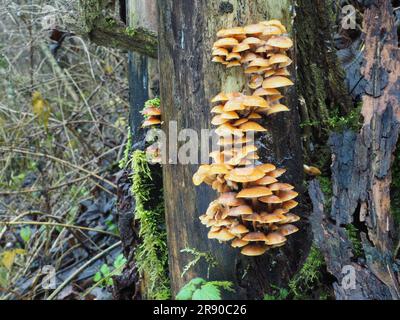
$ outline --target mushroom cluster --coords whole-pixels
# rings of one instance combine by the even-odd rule
[[[147,128],[157,126],[161,124],[161,111],[158,105],[149,103],[153,100],[149,100],[145,105],[145,108],[141,112],[145,119],[142,125],[142,128]],[[162,159],[160,149],[157,141],[146,148],[146,154],[151,163],[155,164],[157,163],[161,163]]]
[[[219,197],[211,202],[205,214],[200,217],[201,222],[209,228],[208,238],[223,242],[232,240],[232,247],[241,248],[241,253],[248,256],[256,256],[264,254],[268,249],[285,245],[287,236],[299,230],[293,223],[300,219],[298,215],[288,212],[299,204],[294,200],[298,195],[291,184],[278,182],[279,177],[284,174],[286,170],[269,163],[263,164],[258,161],[257,148],[248,134],[267,131],[259,122],[265,116],[284,111],[289,111],[288,107],[279,102],[284,97],[278,89],[292,85],[287,68],[292,62],[287,53],[294,43],[286,34],[286,28],[277,20],[270,20],[247,26],[220,30],[217,34],[218,38],[213,47],[213,61],[224,64],[227,68],[244,65],[244,73],[248,76],[248,85],[251,96],[238,92],[226,93],[222,92],[212,99],[213,106],[211,110],[213,114],[212,124],[217,126],[216,133],[219,137],[218,144],[222,149],[209,154],[214,163],[201,165],[193,177],[193,184],[198,185],[204,182],[219,193]]]

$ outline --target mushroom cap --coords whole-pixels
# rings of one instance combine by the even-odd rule
[[[214,106],[211,110],[210,112],[212,113],[216,113],[220,114],[224,112],[223,109],[224,105],[220,104],[221,105]]]
[[[297,197],[298,196],[298,192],[291,190],[280,190],[278,193],[279,198],[283,201],[282,202],[288,201],[293,199]]]
[[[243,99],[241,98],[235,98],[237,99],[232,99],[226,102],[224,106],[224,112],[233,111],[243,110],[245,109],[245,105],[243,103]]]
[[[213,225],[217,227],[230,226],[235,222],[235,219],[234,219],[230,217],[226,217],[222,219],[216,219],[216,223]]]
[[[251,131],[258,132],[264,132],[268,130],[266,129],[256,122],[252,121],[247,121],[249,122],[244,123],[239,126],[239,129],[243,132],[253,132]]]
[[[280,53],[276,53],[276,54],[271,55],[269,59],[269,63],[270,65],[273,64],[288,63],[288,62],[292,63],[292,60],[285,54]]]
[[[282,208],[286,210],[290,210],[294,208],[298,205],[298,202],[294,200],[291,200],[283,202],[282,207]]]
[[[237,39],[230,37],[226,37],[228,38],[223,38],[218,40],[214,43],[213,48],[231,48],[239,44],[239,42]]]
[[[273,232],[268,234],[267,233],[265,243],[268,245],[275,245],[280,244],[286,242],[287,239],[279,233],[277,232]]]
[[[253,214],[253,211],[251,207],[247,205],[243,205],[229,209],[228,216],[234,217],[241,216],[249,215]]]
[[[263,88],[267,89],[284,87],[286,86],[290,86],[294,84],[291,80],[283,76],[271,76],[273,77],[266,78],[263,82]]]
[[[221,63],[225,65],[229,63],[227,62],[226,61],[222,56],[215,56],[212,58],[212,62]]]
[[[262,34],[265,28],[265,26],[261,24],[252,24],[244,27],[244,30],[246,34],[255,35],[259,34],[258,35]]]
[[[286,183],[281,183],[277,182],[279,183],[274,183],[270,185],[269,184],[269,188],[272,190],[270,191],[289,190],[295,189],[293,188],[295,187],[291,185]]]
[[[230,61],[226,66],[228,68],[239,66],[242,64],[237,60],[232,60],[234,61]]]
[[[218,48],[213,49],[212,54],[214,56],[228,56],[229,52],[226,48],[222,48],[216,47]]]
[[[237,193],[235,192],[225,192],[227,193],[223,193],[219,196],[218,201],[221,205],[233,207],[238,207],[236,206],[244,205],[244,201],[240,199],[237,199]]]
[[[254,66],[252,67],[246,67],[244,71],[245,75],[246,74],[258,73],[259,71],[259,67]]]
[[[254,184],[259,185],[269,185],[278,181],[276,178],[268,176],[264,176],[264,177],[260,179],[255,181]]]
[[[284,174],[286,171],[286,169],[280,168],[277,169],[269,172],[267,172],[267,175],[272,177],[277,178]]]
[[[235,248],[240,248],[245,246],[250,242],[246,241],[242,240],[242,239],[237,238],[232,241],[231,246]]]
[[[321,175],[322,173],[317,167],[309,166],[305,164],[303,165],[304,171],[305,173],[309,175],[316,176]]]
[[[259,88],[252,94],[258,96],[263,96],[276,95],[280,94],[280,91],[278,89],[272,88],[267,89],[263,88]]]
[[[271,25],[279,27],[282,31],[284,33],[288,32],[287,31],[286,28],[280,21],[276,19],[271,19],[273,20],[259,22],[262,24],[266,26],[270,26]]]
[[[247,118],[241,118],[232,123],[233,126],[236,127],[240,126],[240,125],[249,121],[249,119]]]
[[[145,127],[153,126],[151,125],[156,125],[161,123],[161,121],[158,117],[152,116],[151,116],[145,120],[142,125],[143,129]]]
[[[221,118],[224,119],[232,120],[233,119],[239,119],[240,117],[237,112],[233,111],[229,111],[221,113]]]
[[[258,88],[262,86],[263,81],[263,77],[260,75],[253,75],[250,79],[248,83],[248,86],[253,90]]]
[[[236,168],[230,171],[225,177],[226,180],[230,180],[236,182],[240,182],[242,183],[255,181],[263,177],[265,173],[256,167],[245,167],[243,168]]]
[[[149,116],[157,116],[161,115],[161,110],[159,108],[155,107],[145,107],[147,108],[143,109],[141,113],[144,115]]]
[[[283,36],[273,36],[267,41],[267,45],[269,45],[273,47],[284,49],[288,49],[292,47],[293,46],[293,42],[289,37]]]
[[[260,58],[256,58],[250,62],[248,66],[249,67],[268,67],[270,64],[268,59]]]
[[[262,164],[256,167],[261,170],[265,173],[274,172],[272,171],[276,170],[276,166],[272,164],[268,163],[264,163],[266,164]]]
[[[257,213],[252,213],[254,214],[243,216],[242,215],[242,219],[243,221],[256,222],[261,222],[261,216]]]
[[[280,224],[284,224],[296,222],[300,220],[300,217],[295,214],[289,213],[288,212],[285,216],[286,219],[278,223]]]
[[[232,124],[228,123],[223,123],[225,124],[220,125],[215,131],[217,135],[221,136],[225,136],[230,135],[230,134],[235,136],[242,137],[244,136],[244,132],[238,128],[234,127]]]
[[[214,175],[225,174],[229,173],[232,168],[231,166],[222,163],[220,164],[218,164],[214,163],[210,165],[207,175]]]
[[[248,37],[241,42],[242,44],[255,45],[259,45],[263,43],[263,41],[256,37]]]
[[[238,225],[232,225],[230,228],[230,232],[234,234],[241,234],[248,233],[249,231],[247,227],[245,225],[241,224],[236,224]]]
[[[229,99],[229,98],[226,93],[222,92],[218,94],[210,101],[213,103],[217,102],[221,102],[228,101]]]
[[[200,165],[197,171],[193,176],[192,180],[195,186],[196,186],[200,185],[208,174],[210,169],[210,165]]]
[[[249,244],[245,246],[244,246],[241,251],[241,254],[248,256],[259,256],[265,253],[268,249],[269,248],[265,245],[257,244]]]
[[[242,239],[245,241],[253,242],[258,241],[266,241],[266,235],[264,233],[260,232],[249,232],[251,233],[247,233]]]
[[[214,116],[211,121],[211,124],[217,126],[223,124],[230,121],[228,120],[230,119],[224,119],[220,114],[215,116]]]
[[[239,44],[234,47],[233,46],[232,52],[235,53],[239,53],[250,49],[250,45],[242,42],[242,43]],[[241,59],[241,55],[240,58],[238,59]]]
[[[248,52],[242,57],[241,62],[242,63],[246,63],[250,62],[259,57],[258,55],[252,52]]]
[[[263,32],[263,36],[280,35],[284,32],[277,26],[273,25],[269,25],[267,26],[266,26]]]
[[[285,220],[286,218],[285,216],[281,214],[269,213],[261,213],[260,215],[261,219],[261,223],[269,223],[267,224],[279,222]]]
[[[226,61],[239,60],[241,59],[241,57],[240,53],[232,52],[231,54],[230,52],[226,58]]]
[[[270,196],[260,197],[258,200],[264,203],[271,204],[278,204],[282,203],[282,201],[278,196],[272,195],[268,195]]]
[[[239,198],[257,198],[270,195],[272,194],[272,192],[269,188],[261,186],[257,187],[252,187],[244,189],[239,192],[236,197]]]
[[[262,119],[262,117],[259,113],[253,112],[249,114],[248,119]]]
[[[277,231],[278,232],[283,236],[287,236],[296,232],[299,230],[295,225],[290,224],[287,224],[280,226]]]
[[[252,107],[267,108],[268,106],[268,105],[267,101],[263,98],[259,96],[255,96],[253,95],[251,96],[244,96],[242,100],[244,105],[247,106]]]
[[[275,75],[278,76],[278,75],[281,76],[290,76],[290,72],[284,67],[282,68],[281,68],[277,70],[276,69]]]
[[[245,31],[243,27],[233,27],[235,28],[223,29],[219,30],[217,33],[217,37],[220,38],[233,37],[243,35],[245,35]]]
[[[282,104],[275,104],[277,105],[273,105],[266,111],[267,115],[270,115],[275,113],[282,112],[290,111],[290,109],[286,106]]]
[[[214,234],[214,239],[216,239],[220,241],[229,241],[235,238],[235,237],[236,236],[229,232],[229,230],[225,228],[222,228],[220,231],[216,232],[215,236]]]

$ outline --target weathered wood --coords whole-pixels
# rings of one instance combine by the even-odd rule
[[[400,101],[399,97],[400,87],[400,51],[398,44],[397,32],[394,22],[393,9],[390,1],[378,0],[375,5],[368,8],[364,14],[365,49],[363,75],[367,83],[367,91],[363,99],[362,114],[365,120],[359,134],[345,133],[333,135],[330,140],[333,156],[332,170],[333,186],[332,208],[330,216],[332,222],[326,223],[326,228],[332,228],[336,223],[335,232],[342,226],[352,222],[359,230],[366,261],[357,260],[357,268],[367,269],[384,285],[385,291],[378,285],[374,291],[374,282],[370,282],[367,276],[360,284],[360,289],[367,299],[386,299],[388,291],[393,299],[400,299],[400,289],[398,277],[394,243],[399,237],[399,227],[395,225],[390,209],[391,166],[393,162],[393,155],[398,140],[400,124]],[[338,264],[347,262],[337,258],[340,253],[342,258],[351,259],[345,252],[330,252],[325,252],[327,260]],[[330,239],[331,234],[321,229],[315,229],[316,237],[331,243],[339,243],[341,239]]]
[[[331,222],[328,217],[324,212],[324,204],[325,200],[317,180],[312,180],[309,185],[309,193],[313,206],[313,212],[310,218],[314,235],[315,244],[319,247],[325,258],[328,272],[335,276],[336,280],[333,284],[336,299],[341,300],[360,300],[379,299],[383,300],[392,298],[389,290],[366,266],[354,261],[354,247],[346,232],[345,228]],[[345,281],[344,276],[354,276],[354,285],[350,282]]]
[[[79,0],[77,9],[78,17],[73,25],[76,32],[87,36],[98,45],[136,52],[153,58],[157,58],[157,37],[155,32],[143,26],[127,26],[120,15],[120,9],[117,1],[101,0]]]
[[[228,2],[184,0],[159,0],[159,42],[160,84],[164,125],[163,129],[167,132],[170,121],[177,121],[177,129],[192,128],[199,134],[202,128],[210,128],[210,99],[220,91],[240,91],[244,89],[244,77],[242,68],[226,69],[222,66],[211,63],[211,47],[216,38],[215,34],[220,28],[253,23],[271,18],[281,19],[283,23],[291,29],[292,16],[290,11],[293,4],[290,0],[280,1],[265,0],[251,1],[236,0]],[[164,188],[172,289],[175,294],[187,281],[197,276],[207,278],[207,266],[203,261],[192,268],[181,278],[182,269],[193,258],[179,251],[187,246],[203,252],[211,252],[218,262],[217,267],[211,269],[210,279],[234,281],[237,291],[235,298],[260,298],[272,285],[285,286],[288,280],[300,266],[311,245],[307,225],[303,220],[302,232],[290,239],[288,245],[258,258],[246,258],[228,245],[208,240],[206,228],[200,224],[198,217],[205,212],[208,205],[217,195],[207,186],[193,187],[192,176],[199,165],[180,165],[166,164],[164,168]],[[269,161],[288,168],[288,172],[285,178],[301,190],[302,174],[302,156],[296,95],[294,90],[287,91],[288,102],[292,111],[284,115],[278,114],[265,122],[270,132],[259,137],[262,161]]]

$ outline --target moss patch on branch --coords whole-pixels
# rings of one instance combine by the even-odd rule
[[[164,207],[163,194],[157,182],[161,178],[155,170],[151,170],[147,161],[145,152],[138,150],[133,153],[132,160],[132,192],[134,196],[136,204],[135,209],[135,218],[140,222],[140,231],[139,235],[142,241],[141,245],[136,249],[135,258],[139,272],[143,275],[146,285],[146,298],[158,300],[169,299],[171,295],[170,290],[170,283],[168,275],[168,255],[167,238],[165,226]]]
[[[111,1],[99,0],[80,0],[78,9],[80,17],[79,21],[80,27],[80,32],[88,36],[94,42],[99,45],[137,52],[153,58],[157,58],[157,50],[158,42],[156,34],[149,30],[142,28],[127,27],[120,19],[117,14],[117,10]]]

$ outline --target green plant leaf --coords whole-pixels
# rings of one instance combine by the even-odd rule
[[[23,227],[20,231],[20,235],[24,242],[26,243],[30,240],[32,232],[31,231],[31,230],[29,226],[27,226]]]
[[[101,273],[106,277],[109,276],[110,272],[110,269],[107,264],[103,264],[100,269]]]
[[[95,282],[99,282],[102,278],[102,276],[100,272],[97,272],[94,276],[93,281]]]
[[[179,292],[176,297],[176,300],[191,300],[193,295],[197,288],[197,287],[206,282],[204,279],[200,278],[195,278],[193,279],[183,287],[181,289]]]
[[[221,297],[219,288],[209,283],[205,283],[200,289],[198,289],[193,293],[192,300],[221,300]]]

